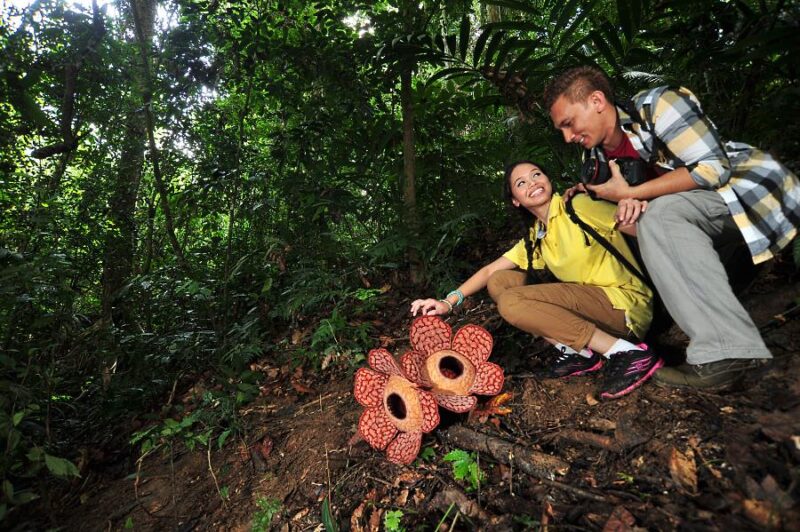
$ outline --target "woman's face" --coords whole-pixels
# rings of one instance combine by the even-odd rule
[[[547,204],[551,200],[552,194],[552,186],[549,179],[537,166],[527,163],[523,163],[516,166],[512,171],[509,178],[509,184],[511,189],[512,199],[512,204],[516,207],[522,207],[528,210]]]

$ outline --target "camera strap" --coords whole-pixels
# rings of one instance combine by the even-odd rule
[[[579,226],[582,230],[593,238],[610,253],[634,275],[647,285],[651,290],[656,291],[652,281],[629,261],[622,253],[592,227],[581,219],[577,214],[571,200],[565,201],[565,208],[572,222]]]

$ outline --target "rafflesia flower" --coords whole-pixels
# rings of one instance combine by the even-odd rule
[[[371,368],[360,368],[355,374],[354,395],[356,400],[366,408],[359,419],[358,430],[361,436],[373,447],[380,450],[386,449],[387,458],[394,463],[409,464],[415,459],[420,449],[422,434],[432,431],[440,422],[438,410],[434,396],[411,381],[392,355],[384,349],[375,349],[368,354],[368,363]]]
[[[504,380],[503,369],[497,365],[487,361],[492,351],[493,339],[490,333],[480,326],[470,324],[463,327],[453,336],[451,327],[437,316],[424,316],[415,320],[411,326],[410,337],[412,349],[401,357],[400,364],[409,379],[430,390],[437,403],[444,408],[454,412],[467,412],[476,406],[477,398],[472,394],[487,395],[496,395],[501,391]]]

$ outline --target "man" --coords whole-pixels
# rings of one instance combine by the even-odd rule
[[[593,67],[576,67],[560,75],[545,90],[544,102],[553,122],[568,143],[578,143],[601,161],[624,157],[644,159],[649,179],[635,187],[628,184],[615,164],[611,162],[612,177],[604,184],[586,186],[599,197],[616,202],[626,198],[651,200],[637,225],[642,258],[671,316],[690,338],[685,365],[661,368],[653,378],[660,385],[720,389],[729,386],[771,356],[750,316],[733,293],[720,254],[725,249],[746,244],[755,265],[772,258],[795,237],[800,220],[800,184],[795,176],[767,154],[743,143],[723,143],[714,124],[704,115],[697,99],[688,89],[661,87],[641,92],[625,105],[615,104],[611,84],[603,72]]]

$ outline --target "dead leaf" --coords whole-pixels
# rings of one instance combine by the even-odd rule
[[[348,440],[348,446],[352,446],[362,441],[363,441],[363,439],[361,435],[357,430],[352,437]]]
[[[394,503],[396,507],[400,507],[400,508],[404,507],[407,503],[408,498],[409,494],[409,490],[407,488],[403,488],[400,493],[395,499]]]
[[[266,459],[270,455],[274,445],[273,440],[268,436],[264,436],[257,446],[257,449],[261,456]]]
[[[509,402],[513,397],[513,393],[509,392],[505,392],[493,397],[482,406],[475,408],[470,414],[470,420],[477,420],[481,423],[485,423],[491,416],[502,416],[510,414],[512,410],[511,408],[503,405]],[[495,426],[499,426],[499,420],[491,420]]]
[[[673,447],[669,459],[669,467],[672,479],[676,484],[680,488],[690,495],[697,495],[697,473],[694,452],[691,448],[687,450],[686,454],[682,453]]]
[[[296,380],[292,379],[291,382],[292,387],[300,394],[310,394],[315,393],[313,389],[307,386]]]
[[[553,508],[549,501],[545,501],[545,503],[542,509],[541,522],[541,530],[547,530],[550,520],[554,515]]]
[[[732,406],[725,406],[720,408],[720,411],[725,414],[732,414],[736,411],[735,410]]]
[[[360,521],[363,516],[364,507],[367,501],[365,500],[360,503],[356,508],[351,515],[350,522],[350,527],[351,531],[356,532],[365,532],[365,528],[362,526]]]
[[[321,370],[325,370],[330,364],[338,353],[331,351],[324,357],[321,363]]]
[[[413,470],[409,470],[401,473],[396,477],[393,483],[393,487],[398,487],[402,484],[406,484],[406,485],[415,483],[423,479],[425,477],[420,473]]]
[[[599,401],[591,394],[587,394],[586,397],[586,401],[589,406],[595,406],[599,404]]]
[[[379,338],[381,348],[382,347],[387,347],[395,342],[395,339],[389,336],[384,335],[380,335]]]
[[[370,532],[379,532],[381,523],[381,518],[383,510],[379,508],[374,508],[370,515],[369,524],[369,528]]]
[[[635,517],[622,505],[615,507],[605,524],[602,532],[624,532],[631,531],[635,524]]]
[[[776,529],[780,527],[780,516],[769,502],[750,499],[745,499],[743,503],[744,512],[746,517],[763,528],[767,528]]]
[[[301,329],[295,329],[292,333],[292,337],[291,342],[294,346],[300,343],[304,338],[306,334],[306,331]]]
[[[379,290],[381,294],[382,294],[386,293],[392,289],[392,288],[391,284],[384,284]]]

